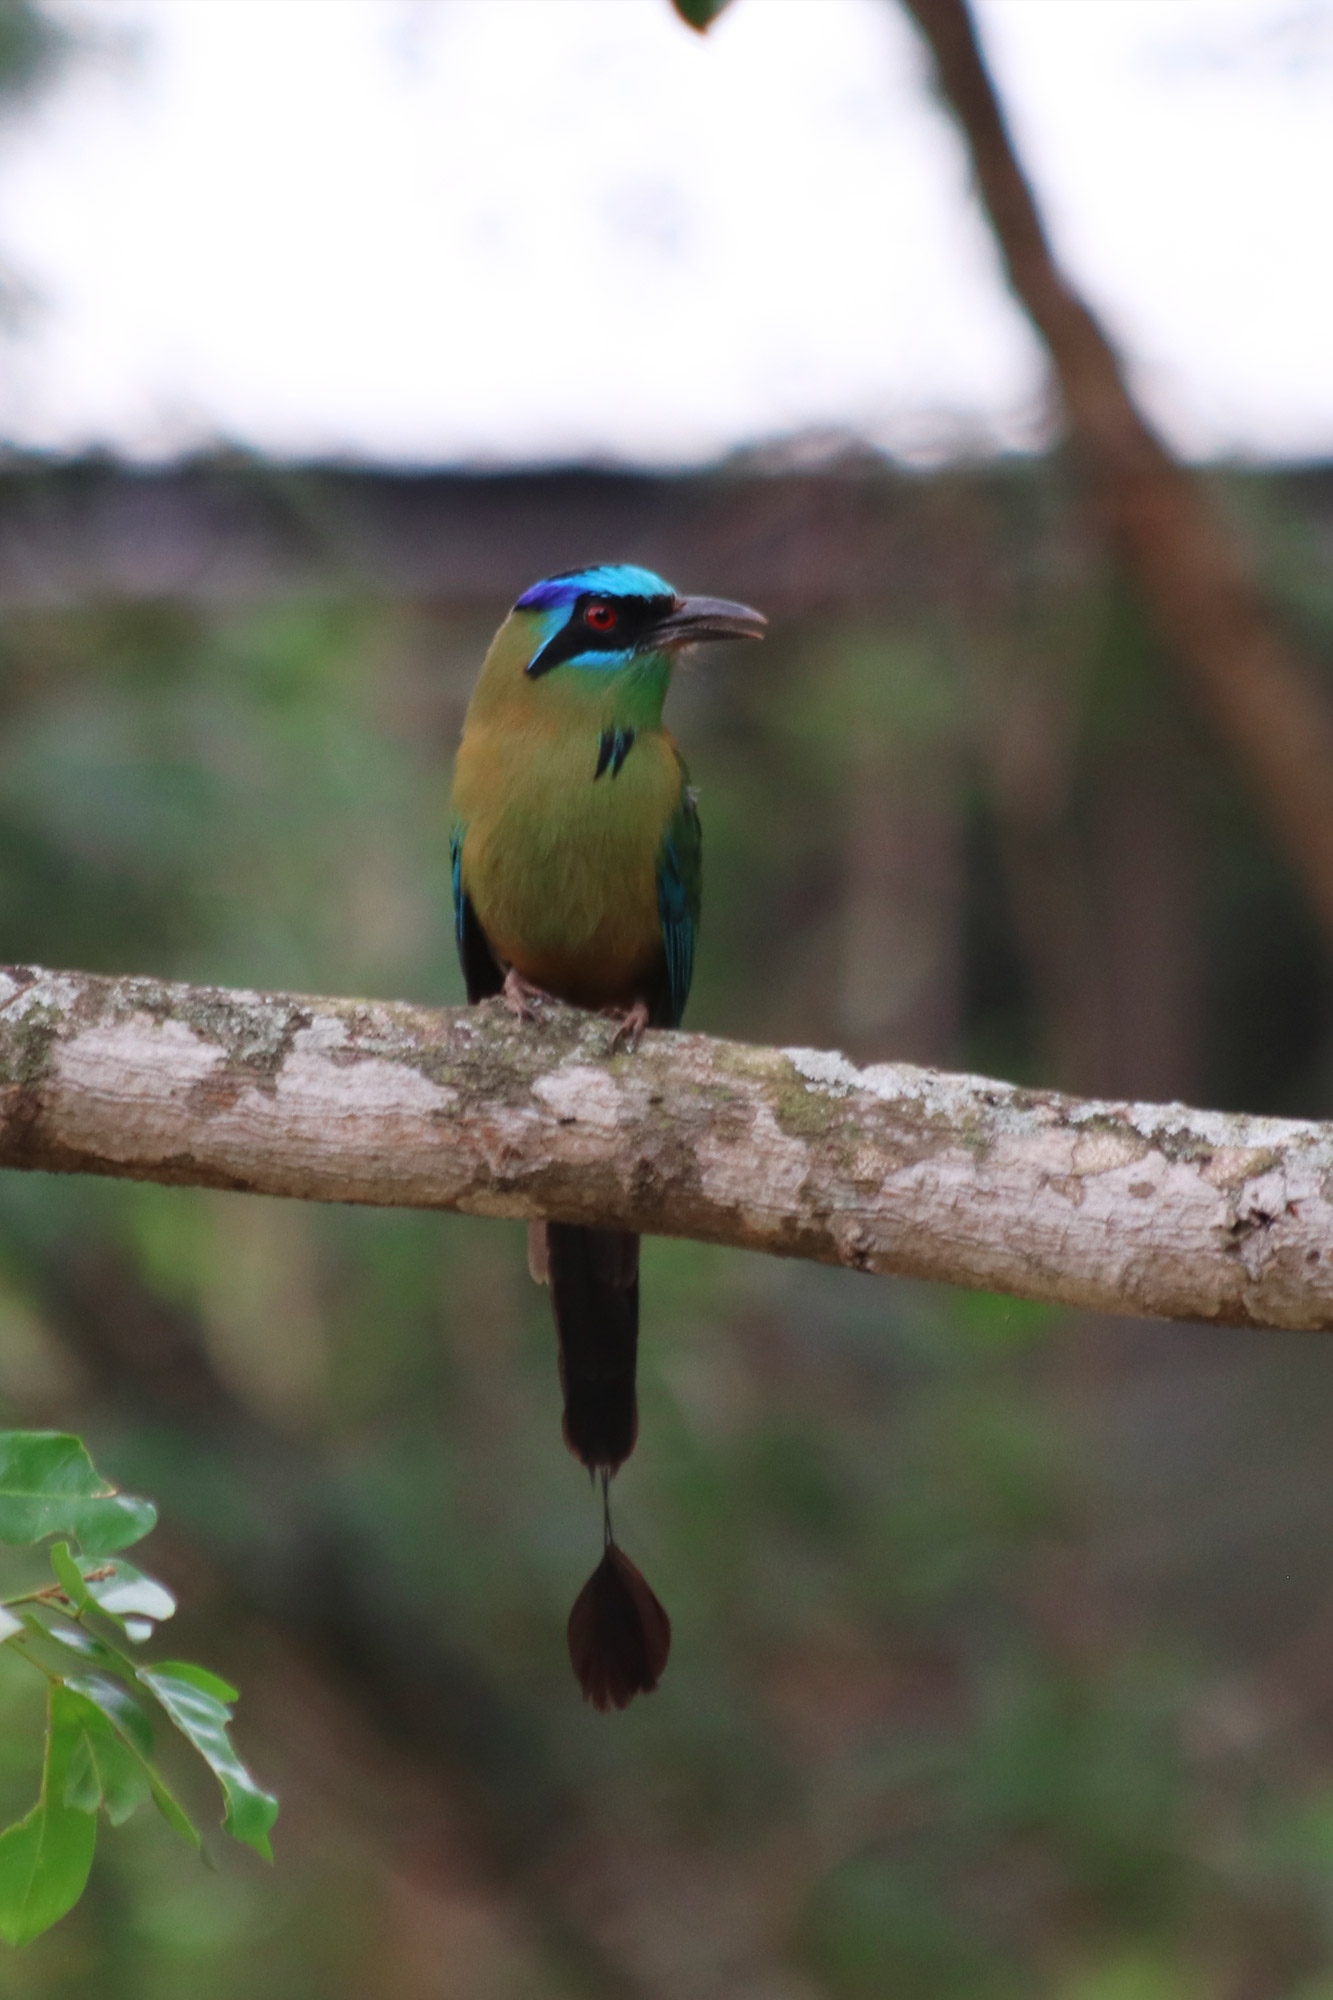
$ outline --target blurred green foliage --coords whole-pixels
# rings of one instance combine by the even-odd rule
[[[117,1826],[151,1799],[173,1830],[197,1850],[201,1835],[167,1784],[156,1761],[152,1709],[175,1726],[219,1779],[226,1805],[224,1830],[271,1861],[269,1832],[278,1808],[241,1763],[227,1733],[237,1690],[203,1668],[180,1662],[137,1661],[124,1645],[140,1646],[176,1608],[170,1591],[116,1553],[149,1534],[157,1518],[152,1503],[120,1492],[98,1474],[79,1438],[52,1431],[0,1431],[0,1543],[27,1550],[61,1535],[46,1551],[51,1565],[0,1602],[0,1642],[5,1672],[21,1665],[38,1671],[47,1683],[46,1727],[38,1802],[0,1835],[0,1938],[9,1946],[29,1944],[61,1919],[82,1895],[94,1855],[99,1812]],[[16,1565],[7,1583],[21,1581]]]
[[[144,1815],[106,1845],[81,1908],[19,1960],[0,1959],[0,1996],[333,2000],[343,1995],[758,1994],[911,2000],[1313,2000],[1333,1989],[1330,1356],[1308,1340],[1090,1324],[1042,1309],[658,1241],[645,1246],[640,1446],[617,1482],[617,1528],[672,1612],[676,1644],[662,1691],[612,1719],[582,1707],[564,1655],[564,1617],[597,1552],[598,1509],[562,1444],[548,1302],[527,1280],[521,1230],[462,1218],[325,1209],[195,1192],[12,1175],[0,1182],[0,1409],[6,1421],[78,1427],[117,1479],[155,1493],[169,1525],[158,1562],[181,1601],[182,1645],[244,1682],[247,1754],[285,1798],[282,1865],[202,1872]],[[702,792],[706,909],[691,1026],[792,1043],[839,1042],[867,908],[905,937],[915,876],[947,851],[927,946],[949,973],[951,1006],[886,1015],[857,1053],[915,1053],[1034,1079],[1077,1082],[1074,967],[1115,1004],[1090,1063],[1112,1082],[1321,1114],[1333,1107],[1321,947],[1255,818],[1104,566],[1051,545],[1050,468],[905,486],[902,505],[942,513],[960,549],[1000,549],[1015,588],[964,614],[953,600],[882,624],[807,613],[681,679],[673,719]],[[90,603],[7,612],[0,630],[0,929],[5,959],[455,1003],[445,810],[452,748],[486,633],[505,609],[325,591],[271,601]],[[1254,481],[1237,495],[1282,601],[1326,658],[1333,636],[1319,513],[1296,492]],[[0,1674],[0,1808],[28,1803],[33,1691]],[[1164,892],[1190,962],[1166,990],[1157,933],[1132,922]],[[882,871],[860,834],[888,800]],[[1034,933],[1023,898],[1059,916]]]

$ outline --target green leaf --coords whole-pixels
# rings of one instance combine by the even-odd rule
[[[89,1698],[69,1688],[64,1693],[79,1731],[79,1740],[71,1759],[65,1787],[65,1804],[89,1812],[104,1804],[113,1825],[119,1825],[150,1796],[150,1778],[139,1755],[117,1732],[100,1708]]]
[[[0,1645],[24,1629],[24,1620],[0,1603]]]
[[[70,1679],[68,1689],[88,1700],[99,1711],[137,1760],[154,1802],[164,1819],[187,1843],[197,1848],[201,1843],[200,1833],[150,1760],[153,1744],[152,1727],[148,1716],[126,1688],[106,1674],[89,1674]]]
[[[181,1662],[170,1662],[157,1669],[146,1670],[167,1672],[196,1689],[214,1698],[219,1704],[229,1704],[239,1700],[239,1691],[221,1677],[196,1664]]]
[[[81,1441],[67,1433],[0,1431],[0,1542],[29,1545],[52,1533],[75,1537],[88,1553],[111,1552],[127,1546],[147,1535],[156,1521],[156,1511],[150,1502],[121,1494],[97,1473]]]
[[[728,0],[673,0],[676,11],[687,24],[702,34],[707,29],[728,4]]]
[[[110,1616],[122,1620],[134,1618],[160,1621],[172,1616],[176,1608],[175,1598],[162,1584],[125,1561],[82,1557],[75,1559],[81,1578],[99,1609]]]
[[[12,1946],[28,1943],[58,1921],[79,1898],[86,1882],[96,1844],[96,1816],[88,1808],[66,1804],[66,1790],[81,1735],[64,1690],[57,1684],[49,1691],[47,1740],[41,1792],[38,1803],[26,1817],[0,1834],[0,1938]]]
[[[72,1809],[94,1813],[100,1806],[103,1798],[100,1775],[86,1734],[81,1734],[69,1761],[64,1790],[64,1803]]]
[[[202,1846],[202,1838],[198,1829],[163,1780],[155,1767],[147,1766],[145,1772],[153,1801],[162,1817],[186,1843],[197,1849]]]
[[[53,1572],[66,1597],[78,1608],[86,1608],[92,1600],[82,1575],[76,1565],[67,1542],[61,1541],[55,1544],[50,1552]]]
[[[142,1759],[148,1760],[153,1752],[153,1730],[148,1714],[125,1686],[106,1673],[90,1673],[71,1677],[65,1684],[68,1690],[93,1706]]]
[[[169,1662],[157,1667],[139,1669],[138,1680],[150,1689],[175,1724],[204,1758],[219,1780],[227,1803],[223,1826],[232,1837],[249,1845],[265,1859],[273,1859],[268,1833],[278,1813],[278,1801],[261,1789],[237,1757],[226,1731],[232,1717],[227,1704],[238,1697],[229,1684],[204,1669],[187,1663]]]
[[[34,1613],[25,1613],[23,1620],[24,1628],[35,1636],[54,1641],[89,1658],[109,1662],[113,1656],[106,1644],[92,1633],[75,1624],[57,1623],[49,1624]]]

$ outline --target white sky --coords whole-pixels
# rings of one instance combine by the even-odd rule
[[[65,12],[112,44],[0,141],[0,247],[36,301],[0,354],[0,436],[28,446],[164,455],[224,440],[275,453],[421,462],[593,456],[682,462],[794,431],[848,428],[913,459],[1039,438],[1045,374],[1032,337],[1005,294],[953,132],[928,98],[915,41],[891,0],[737,0],[705,40],[690,34],[661,0],[66,0]],[[1158,420],[1190,452],[1304,457],[1333,451],[1333,0],[980,0],[979,16],[1018,136],[1068,264],[1105,313]]]

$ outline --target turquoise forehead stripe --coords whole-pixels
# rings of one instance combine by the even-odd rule
[[[610,651],[598,649],[573,655],[561,662],[562,666],[601,672],[613,672],[629,667],[640,656],[633,651]]]
[[[674,597],[675,593],[671,585],[654,573],[635,565],[605,564],[540,581],[534,584],[517,599],[515,609],[547,610],[568,607],[584,594],[645,597]]]

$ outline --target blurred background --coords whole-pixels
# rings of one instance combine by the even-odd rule
[[[453,745],[485,641],[522,586],[570,563],[622,557],[765,608],[772,638],[688,668],[671,697],[706,822],[707,899],[690,1026],[759,1041],[837,1046],[1080,1090],[1333,1117],[1328,927],[1240,758],[1177,670],[1066,446],[1044,354],[1012,299],[908,18],[891,0],[738,0],[702,40],[659,0],[4,0],[0,8],[0,957],[109,971],[456,1003],[445,804]],[[0,1185],[0,1419],[82,1430],[100,1465],[162,1507],[146,1558],[183,1596],[175,1649],[239,1680],[241,1749],[284,1800],[273,1872],[232,1853],[204,1871],[156,1819],[105,1837],[85,1904],[28,1952],[0,1956],[4,2000],[524,2000],[541,1995],[639,2000],[1331,2000],[1333,1980],[1333,1355],[1322,1340],[1108,1320],[668,1242],[645,1246],[640,1445],[618,1482],[618,1527],[673,1614],[676,1645],[661,1692],[610,1718],[579,1702],[562,1628],[598,1548],[596,1508],[562,1442],[548,1301],[527,1281],[521,1228],[472,1220],[10,1174]],[[978,28],[1065,267],[1105,318],[1139,400],[1237,541],[1320,697],[1333,701],[1333,7],[1324,0],[980,0]],[[21,1812],[34,1791],[32,1688],[0,1674],[0,1805]]]

